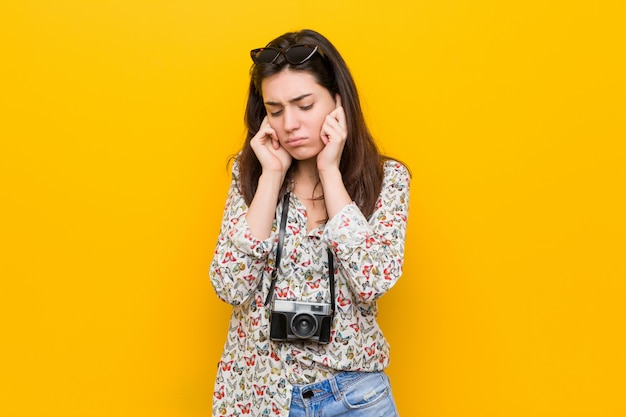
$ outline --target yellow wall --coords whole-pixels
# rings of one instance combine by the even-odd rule
[[[378,0],[284,2],[163,0],[8,0],[0,2],[0,324],[0,415],[10,417],[208,416],[215,368],[224,339],[229,309],[214,296],[207,275],[229,178],[225,158],[238,149],[243,135],[242,117],[249,64],[248,50],[287,30],[310,27],[327,35],[342,50],[357,79],[371,125],[384,150],[407,161],[414,174],[405,276],[381,304],[381,323],[392,344],[391,380],[402,416],[439,417],[626,416],[626,351],[624,298],[626,294],[625,101],[624,7],[622,1],[456,0],[382,2]]]

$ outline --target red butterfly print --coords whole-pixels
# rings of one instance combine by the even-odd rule
[[[287,297],[289,292],[289,288],[290,287],[286,286],[283,288],[277,288],[276,291],[279,297]]]
[[[250,284],[254,284],[252,283],[256,280],[256,276],[251,274],[250,275],[244,276],[243,279]]]
[[[214,396],[219,400],[223,398],[224,398],[225,394],[224,393],[224,385],[221,385],[218,389],[218,390],[214,392]]]
[[[365,349],[368,355],[369,356],[371,356],[375,353],[375,349],[376,343],[374,343],[369,347],[366,346]]]
[[[337,300],[340,306],[343,307],[344,307],[351,304],[351,300],[344,297],[343,291],[340,291]]]
[[[280,359],[277,354],[273,351],[272,351],[270,355],[272,359],[274,359],[276,361],[280,361]]]
[[[256,393],[257,396],[261,396],[264,395],[265,390],[267,386],[266,385],[260,386],[259,386],[256,384],[254,384],[254,386]]]
[[[260,308],[262,307],[264,303],[261,295],[257,295],[255,299],[255,303],[258,308]]]
[[[254,326],[258,326],[260,321],[260,317],[256,317],[251,319],[251,324]]]
[[[368,299],[372,297],[373,291],[368,291],[370,292],[362,292],[360,293],[360,297],[363,299]]]
[[[230,360],[232,361],[226,362],[221,362],[221,369],[224,371],[230,371],[232,367],[232,365],[234,361]]]
[[[250,402],[245,405],[245,406],[241,404],[237,404],[238,406],[241,410],[242,414],[250,414],[251,407],[251,403]]]
[[[349,226],[351,222],[349,217],[345,216],[342,216],[342,224],[341,226],[345,227]]]
[[[358,333],[360,329],[359,324],[355,323],[351,324],[350,323],[350,327],[354,329],[356,333],[357,332]]]
[[[254,354],[250,357],[246,356],[244,356],[245,361],[247,366],[255,366],[256,354]]]
[[[319,288],[321,280],[322,279],[318,279],[314,281],[307,281],[306,283],[311,289],[315,289]]]
[[[227,251],[224,255],[224,259],[222,262],[222,263],[235,262],[236,260],[236,259],[231,251]]]
[[[237,330],[239,338],[244,338],[246,337],[246,333],[243,329],[242,323],[241,325],[240,323]]]

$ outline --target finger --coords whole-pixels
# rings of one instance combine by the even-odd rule
[[[327,116],[325,125],[330,129],[325,132],[329,134],[333,134],[341,138],[346,138],[345,115],[343,112],[342,108],[337,109]]]
[[[338,121],[339,125],[340,126],[344,129],[345,129],[347,125],[346,121],[346,117],[344,109],[340,106],[335,109],[335,111],[333,111],[335,119]]]
[[[338,94],[336,94],[335,97],[336,104],[336,108],[341,107],[342,105],[341,96]]]
[[[273,132],[271,136],[271,140],[272,146],[275,150],[278,150],[280,147],[280,143],[276,134]]]

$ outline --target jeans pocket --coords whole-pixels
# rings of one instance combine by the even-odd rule
[[[389,401],[390,391],[389,381],[385,374],[381,372],[369,374],[354,384],[342,389],[342,400],[345,406],[349,409],[362,409],[372,407],[382,402],[386,406],[395,408],[393,401]]]

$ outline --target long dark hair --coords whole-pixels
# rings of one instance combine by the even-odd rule
[[[347,191],[366,217],[373,213],[378,196],[381,190],[383,178],[383,162],[389,158],[380,153],[366,125],[355,83],[345,62],[335,47],[323,35],[311,30],[303,30],[284,34],[270,42],[267,46],[283,48],[299,44],[317,45],[319,52],[302,64],[294,65],[287,62],[281,54],[275,62],[268,64],[252,64],[250,82],[245,117],[247,136],[243,148],[238,157],[240,176],[240,185],[245,201],[250,204],[256,191],[258,180],[262,172],[262,167],[250,145],[250,140],[257,133],[266,114],[261,87],[262,80],[287,68],[293,71],[301,71],[311,73],[318,83],[329,91],[332,96],[339,94],[345,112],[348,134],[341,158],[339,168]],[[297,161],[293,161],[291,171]]]

